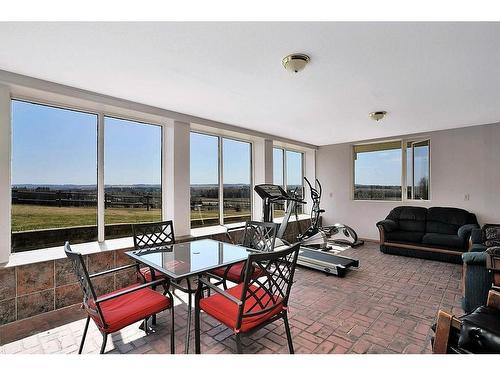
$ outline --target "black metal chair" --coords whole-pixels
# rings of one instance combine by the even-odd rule
[[[104,353],[107,341],[108,334],[116,332],[127,326],[143,320],[143,330],[148,333],[147,319],[160,312],[170,308],[171,312],[171,353],[175,354],[174,325],[174,308],[172,296],[168,290],[168,280],[157,280],[142,284],[135,284],[103,295],[97,296],[91,280],[97,277],[135,267],[139,268],[137,264],[128,265],[94,274],[89,275],[82,255],[72,251],[68,242],[64,245],[66,256],[70,259],[83,293],[83,307],[88,314],[78,354],[82,352],[90,320],[92,318],[103,337],[100,353]],[[164,295],[152,289],[161,283],[164,287]]]
[[[134,224],[132,224],[132,228],[134,244],[134,249],[139,250],[155,247],[167,246],[175,243],[175,238],[173,226],[173,222],[170,220],[161,222]],[[144,280],[145,282],[149,282],[159,278],[164,278],[163,275],[156,274],[152,268],[148,267],[142,267],[138,270],[140,275]]]
[[[135,224],[132,225],[134,244],[136,250],[167,246],[175,244],[175,237],[172,220],[159,222]],[[171,282],[171,285],[188,295],[188,309],[186,337],[185,351],[187,354],[189,347],[190,335],[189,328],[191,324],[192,300],[191,296],[196,291],[191,279],[185,279],[186,287],[176,282]],[[159,279],[166,279],[165,275],[159,274],[149,267],[140,267],[139,273],[146,283],[152,281]],[[154,315],[151,322],[156,325],[156,317]]]
[[[200,277],[195,299],[195,339],[196,353],[200,354],[200,314],[202,310],[234,331],[238,354],[242,352],[241,336],[250,334],[266,325],[279,319],[283,319],[287,336],[289,351],[292,355],[294,351],[287,313],[288,309],[288,302],[293,280],[300,245],[297,244],[287,249],[265,253],[250,254],[246,263],[243,282],[231,288],[224,290],[211,283],[208,279]],[[203,291],[208,289],[216,293],[205,298]],[[254,271],[258,271],[260,276],[255,280]]]
[[[272,252],[274,249],[275,241],[278,228],[278,224],[274,223],[251,221],[246,222],[244,236],[242,246],[264,252]],[[241,283],[243,280],[246,262],[241,262],[230,266],[219,268],[211,272],[211,275],[220,279],[225,289],[227,289],[227,281],[230,281],[234,283]],[[258,274],[253,275],[258,277]]]

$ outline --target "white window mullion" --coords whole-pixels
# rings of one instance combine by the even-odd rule
[[[104,139],[105,135],[104,126],[104,116],[103,112],[98,114],[97,159],[97,214],[98,236],[98,241],[101,242],[105,240],[105,205],[104,164],[105,151],[104,148]]]
[[[223,203],[224,205],[223,192],[223,187],[224,183],[223,176],[223,139],[222,137],[218,137],[219,145],[218,149],[219,148],[218,152],[219,156],[219,221],[220,225],[224,225],[224,210]]]

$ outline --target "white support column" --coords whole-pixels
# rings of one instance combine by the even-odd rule
[[[305,172],[304,170],[305,175],[308,179],[314,186],[316,177],[316,150],[308,150],[304,152],[304,164]],[[312,203],[310,198],[307,194],[311,194],[308,190],[310,189],[306,188],[306,193],[305,199],[307,203],[304,207],[304,213],[310,214],[312,207]]]
[[[0,263],[8,262],[11,251],[11,161],[11,110],[10,91],[7,86],[0,85]]]
[[[259,184],[268,183],[273,183],[273,141],[268,139],[260,139],[253,142],[253,167],[254,171],[253,182],[254,186]],[[253,203],[252,216],[253,220],[259,221],[263,221],[262,200],[253,190]]]
[[[105,175],[104,166],[104,151],[105,153],[104,146],[105,143],[104,138],[104,116],[103,112],[98,114],[97,143],[97,162],[98,166],[97,171],[97,212],[98,234],[98,241],[102,243],[105,239],[105,192],[104,173]]]
[[[162,194],[163,216],[164,219],[174,221],[174,230],[176,236],[190,235],[190,124],[174,120],[173,124],[164,125],[163,154]]]

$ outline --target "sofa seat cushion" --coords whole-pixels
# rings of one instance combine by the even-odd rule
[[[436,233],[426,233],[422,239],[422,243],[428,245],[442,247],[452,249],[456,249],[465,250],[465,244],[463,240],[457,235]]]
[[[421,243],[422,239],[425,234],[425,233],[421,232],[405,231],[392,231],[394,232],[389,232],[385,233],[385,237],[386,241],[394,242],[415,243]]]

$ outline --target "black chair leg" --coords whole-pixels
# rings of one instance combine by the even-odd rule
[[[200,312],[199,301],[199,297],[197,294],[195,297],[195,351],[196,355],[201,353],[200,332]]]
[[[241,339],[240,334],[236,333],[238,334],[235,334],[235,338],[237,350],[238,355],[239,354],[243,354]]]
[[[288,318],[286,312],[285,313],[283,316],[284,324],[287,337],[288,345],[290,354],[294,354],[294,349],[292,340],[291,333],[289,325]]]
[[[88,329],[90,320],[90,316],[88,316],[86,322],[84,329],[83,334],[80,345],[79,349],[78,354],[81,354],[83,350],[84,344]]]
[[[107,341],[108,334],[107,333],[103,333],[103,340],[100,352],[100,354],[103,354],[105,351],[105,349]]]
[[[171,348],[171,354],[175,354],[175,333],[174,310],[173,299],[170,300],[172,300],[172,304],[170,308],[171,312],[171,330],[170,328],[171,334],[171,338],[170,342]]]
[[[188,354],[189,352],[190,335],[191,331],[191,324],[192,310],[191,293],[187,293],[188,295],[188,308],[187,325],[186,329],[185,348],[185,354]]]
[[[157,325],[157,319],[156,314],[152,316],[152,320],[151,324],[155,326]]]

